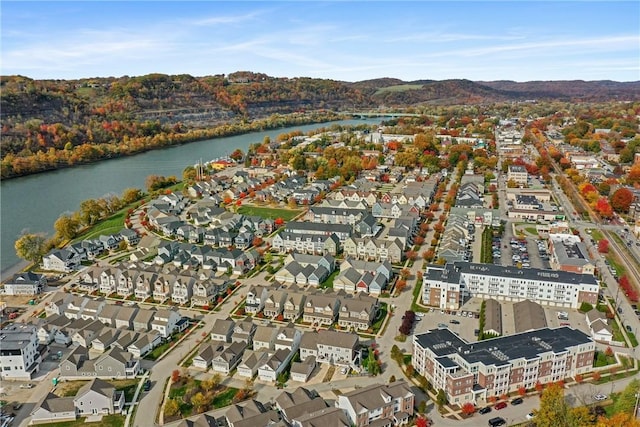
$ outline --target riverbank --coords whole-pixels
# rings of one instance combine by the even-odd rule
[[[302,126],[311,124],[328,123],[343,120],[344,116],[331,112],[313,112],[302,114],[293,113],[281,116],[256,119],[249,122],[239,121],[218,124],[206,129],[192,129],[182,133],[159,134],[155,135],[140,145],[128,145],[107,143],[90,145],[91,150],[84,150],[89,144],[78,145],[71,150],[61,149],[47,152],[44,156],[40,153],[25,157],[12,155],[12,164],[8,164],[2,159],[0,172],[2,180],[8,180],[70,168],[97,163],[104,161],[133,156],[149,152],[206,140],[242,135],[262,131],[294,126]],[[77,157],[80,150],[87,153],[87,157]],[[14,167],[14,163],[19,164],[20,168]]]
[[[375,118],[366,120],[353,119],[294,126],[253,132],[240,135],[203,140],[181,145],[176,145],[160,150],[153,150],[133,156],[126,156],[101,162],[8,180],[0,180],[0,229],[1,243],[0,256],[1,276],[21,261],[15,254],[14,243],[24,231],[35,233],[52,233],[55,220],[63,213],[77,210],[83,200],[100,198],[110,194],[120,195],[127,188],[145,189],[145,181],[148,176],[154,174],[166,176],[174,175],[180,177],[185,167],[207,160],[228,156],[237,148],[246,152],[251,144],[262,143],[266,137],[276,141],[278,135],[295,131],[305,133],[336,125],[343,126],[378,125],[381,119]]]
[[[4,270],[0,271],[0,281],[4,283],[5,281],[9,279],[14,275],[23,271],[29,267],[30,263],[26,261],[21,261],[16,264],[10,266]]]

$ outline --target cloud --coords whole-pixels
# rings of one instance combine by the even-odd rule
[[[201,26],[216,26],[225,24],[236,24],[246,22],[254,19],[259,16],[264,12],[261,11],[254,11],[249,13],[241,15],[228,15],[212,16],[204,18],[193,20],[188,21],[184,22],[188,25]]]

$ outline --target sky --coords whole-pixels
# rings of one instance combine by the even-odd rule
[[[55,2],[3,1],[1,5],[0,75],[18,74],[37,79],[68,79],[161,73],[200,76],[246,71],[260,72],[276,77],[302,77],[325,78],[352,82],[383,77],[392,77],[407,81],[425,79],[515,80],[599,80],[640,81],[640,1],[450,1],[446,2],[426,1],[394,2],[380,1],[279,1],[117,2],[95,1]]]

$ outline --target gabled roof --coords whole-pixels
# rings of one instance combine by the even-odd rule
[[[98,378],[94,378],[86,384],[81,387],[75,397],[77,399],[81,397],[90,391],[93,391],[110,399],[112,399],[116,391],[114,386]]]

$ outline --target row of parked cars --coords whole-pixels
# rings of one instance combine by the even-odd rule
[[[527,239],[518,239],[512,238],[510,242],[511,247],[513,252],[512,259],[514,265],[519,265],[524,268],[530,268],[530,261],[527,246]]]

